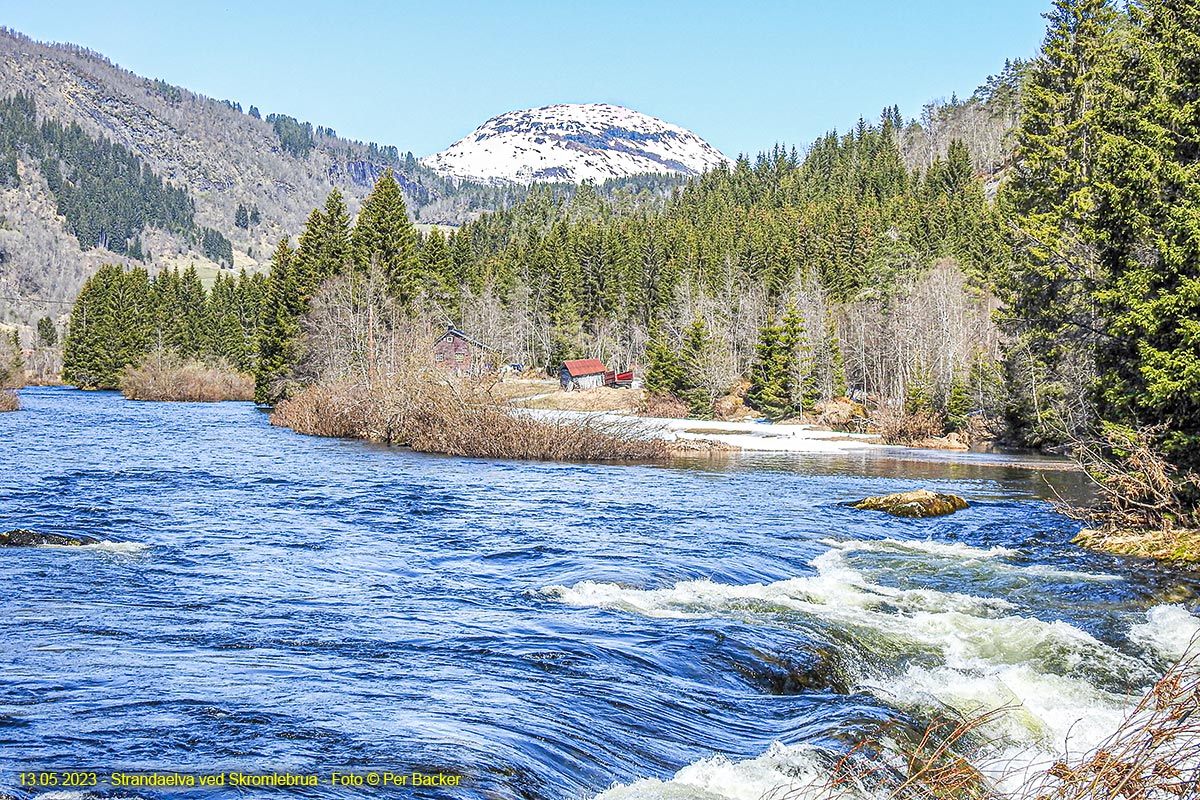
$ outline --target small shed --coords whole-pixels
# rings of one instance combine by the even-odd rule
[[[495,366],[497,350],[465,333],[451,324],[445,333],[434,342],[433,347],[434,361],[436,366],[456,376],[479,375],[492,370]]]
[[[596,388],[606,385],[606,379],[607,367],[598,359],[588,359],[568,360],[563,362],[559,375],[563,390]]]

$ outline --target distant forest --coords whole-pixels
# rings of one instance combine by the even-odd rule
[[[1011,62],[972,97],[926,108],[920,121],[906,123],[894,107],[846,132],[829,132],[801,154],[783,146],[715,170],[644,203],[628,192],[534,186],[517,203],[482,216],[450,234],[416,232],[396,177],[385,172],[354,221],[336,190],[310,217],[295,246],[286,239],[277,246],[254,332],[259,401],[274,402],[317,380],[345,380],[359,374],[372,335],[340,342],[346,363],[313,367],[321,337],[343,335],[320,328],[337,302],[355,303],[356,282],[383,280],[394,311],[457,324],[522,364],[552,367],[568,357],[598,356],[613,366],[643,369],[650,390],[673,397],[697,417],[715,414],[718,399],[733,393],[772,418],[800,414],[850,391],[878,409],[930,424],[936,434],[981,419],[1014,442],[1045,446],[1094,440],[1111,459],[1122,457],[1117,441],[1144,441],[1183,477],[1169,486],[1194,509],[1200,468],[1200,296],[1196,266],[1200,261],[1200,71],[1200,12],[1163,0],[1145,0],[1124,9],[1104,0],[1055,0],[1042,55],[1030,63]],[[368,324],[387,328],[389,315],[381,309]]]
[[[39,124],[34,98],[19,92],[11,98],[0,99],[0,186],[19,186],[18,157],[37,163],[56,201],[58,213],[66,219],[67,229],[85,250],[98,247],[141,261],[148,260],[139,237],[147,227],[183,234],[197,243],[207,258],[226,266],[233,266],[232,245],[219,231],[195,225],[195,207],[186,190],[166,183],[152,172],[149,166],[124,147],[88,135],[77,125],[64,126],[48,119]]]

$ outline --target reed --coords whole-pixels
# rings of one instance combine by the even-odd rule
[[[16,411],[20,409],[20,401],[16,392],[11,390],[0,390],[0,412]]]

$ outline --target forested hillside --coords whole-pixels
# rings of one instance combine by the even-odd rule
[[[106,262],[142,263],[151,271],[195,265],[208,283],[220,268],[263,269],[278,237],[295,232],[333,186],[339,188],[353,212],[385,169],[393,170],[415,221],[456,225],[490,209],[507,207],[525,197],[526,187],[488,187],[445,180],[396,147],[344,140],[333,129],[238,101],[216,100],[120,69],[99,54],[69,45],[46,45],[0,28],[0,239],[0,324],[21,324],[26,343],[33,337],[33,321],[47,315],[62,319],[86,277]],[[661,179],[636,177],[608,189],[636,195],[646,187],[661,187]]]

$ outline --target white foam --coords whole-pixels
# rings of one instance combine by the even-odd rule
[[[879,552],[899,552],[922,553],[947,558],[991,561],[1017,555],[1017,551],[999,546],[984,549],[957,542],[938,542],[930,540],[899,540],[886,538],[878,540],[867,541],[827,542],[832,546],[846,552],[858,551]]]
[[[131,555],[140,553],[148,549],[149,545],[140,542],[120,541],[99,541],[99,542],[80,545],[42,545],[42,547],[53,549],[94,551],[125,555]]]
[[[1181,605],[1156,605],[1146,612],[1146,622],[1133,625],[1129,635],[1134,641],[1152,648],[1165,657],[1172,659],[1178,659],[1184,656],[1197,641],[1200,636],[1200,619]]]
[[[761,800],[766,797],[786,796],[791,800],[801,800],[819,796],[815,789],[823,784],[825,773],[811,748],[774,743],[765,753],[752,759],[732,760],[719,756],[700,760],[683,768],[668,780],[644,779],[611,788],[597,796],[597,800],[747,800]]]
[[[1019,788],[1021,772],[1064,752],[1080,754],[1099,744],[1118,727],[1143,686],[1153,679],[1146,666],[1066,622],[1019,615],[1008,601],[929,589],[901,589],[877,584],[847,559],[851,553],[888,551],[987,563],[986,569],[1030,570],[1003,561],[1014,552],[1003,548],[975,548],[961,544],[883,541],[842,543],[811,561],[818,574],[766,584],[731,585],[705,580],[685,581],[654,590],[588,581],[545,588],[544,593],[574,606],[612,608],[657,618],[729,616],[797,627],[824,623],[854,638],[844,663],[857,687],[904,708],[952,708],[968,716],[1008,707],[983,733],[994,741],[995,778]],[[776,768],[782,753],[797,757],[798,750],[776,747],[759,757],[738,763],[711,757],[683,769],[670,781],[643,780],[605,793],[603,798],[728,798],[738,800],[788,785],[787,772]],[[1164,606],[1149,611],[1143,634],[1162,648],[1182,649],[1200,627],[1200,622],[1180,608]],[[1093,683],[1100,674],[1121,691],[1110,691]],[[904,659],[909,665],[887,670]],[[817,769],[810,758],[806,768]]]

